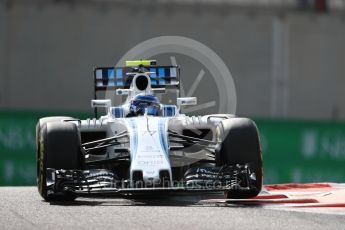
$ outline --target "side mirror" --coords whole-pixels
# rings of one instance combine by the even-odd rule
[[[111,107],[111,100],[109,99],[100,100],[96,99],[98,100],[91,100],[91,107],[94,108],[104,107],[105,108]]]
[[[177,105],[180,106],[193,105],[197,105],[197,98],[195,97],[180,97],[182,98],[177,98]]]
[[[181,106],[196,105],[197,105],[197,98],[195,97],[180,97],[182,98],[177,98],[177,108],[179,114],[181,107]]]
[[[129,89],[116,89],[116,95],[129,95],[129,94],[131,90]]]

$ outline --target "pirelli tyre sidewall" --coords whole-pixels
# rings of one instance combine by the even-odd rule
[[[221,121],[217,127],[217,138],[220,143],[221,141],[221,146],[219,150],[219,155],[217,163],[219,165],[229,165],[250,163],[251,169],[256,173],[256,181],[255,185],[259,191],[255,192],[250,191],[246,192],[231,192],[225,194],[227,198],[246,198],[255,197],[261,191],[263,180],[263,175],[262,156],[259,135],[256,125],[253,121],[247,118],[232,118]]]
[[[76,196],[70,193],[65,193],[47,194],[46,179],[46,168],[63,169],[82,169],[83,163],[81,148],[80,132],[75,124],[70,122],[56,121],[45,123],[40,130],[39,139],[38,174],[37,182],[40,195],[47,201],[52,201],[56,200],[67,201],[74,200]]]
[[[36,169],[37,177],[37,185],[38,183],[39,175],[40,149],[40,136],[43,125],[45,125],[47,122],[60,121],[71,119],[73,119],[72,117],[62,116],[53,116],[49,117],[40,118],[36,125],[36,159],[37,171]]]

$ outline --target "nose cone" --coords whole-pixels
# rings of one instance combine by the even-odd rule
[[[140,172],[143,181],[149,186],[155,185],[161,183],[161,176],[167,177],[163,172],[168,172],[169,181],[171,178],[171,168],[168,154],[167,131],[166,131],[168,119],[157,117],[136,117],[128,120],[128,128],[130,132],[131,152],[131,164],[130,168],[131,174],[131,181],[138,179],[133,177],[134,172]]]

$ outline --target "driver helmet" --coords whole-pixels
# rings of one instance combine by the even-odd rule
[[[133,100],[131,100],[130,105],[130,115],[133,116],[143,115],[145,114],[145,110],[147,110],[147,115],[157,116],[159,115],[160,107],[160,103],[158,99],[153,95],[148,95],[140,94],[136,96],[135,96]]]

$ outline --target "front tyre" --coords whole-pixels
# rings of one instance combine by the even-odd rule
[[[56,193],[48,194],[47,183],[47,168],[72,170],[70,169],[82,169],[83,163],[83,158],[81,150],[81,144],[80,133],[76,125],[70,122],[54,121],[54,122],[46,122],[40,130],[39,139],[38,176],[37,180],[38,182],[38,189],[41,196],[47,201],[61,200],[62,201],[70,201],[76,198],[74,194],[67,192]]]
[[[251,190],[245,191],[236,191],[226,192],[225,196],[229,199],[251,198],[257,196],[260,191],[261,191],[263,178],[262,157],[259,136],[257,128],[255,124],[252,120],[245,118],[232,118],[221,121],[217,128],[217,132],[218,140],[222,142],[219,152],[219,158],[217,161],[218,166],[226,165],[247,164],[249,163],[251,170],[255,173],[256,179],[253,185],[258,189],[255,191]]]
[[[69,120],[73,119],[72,117],[60,116],[50,116],[52,117],[48,117],[40,118],[36,125],[36,140],[35,138],[36,144],[36,157],[37,171],[36,169],[37,175],[36,173],[37,179],[39,176],[39,164],[40,158],[39,160],[40,154],[40,137],[41,131],[43,127],[46,123],[51,122]],[[37,182],[38,184],[38,179]]]

